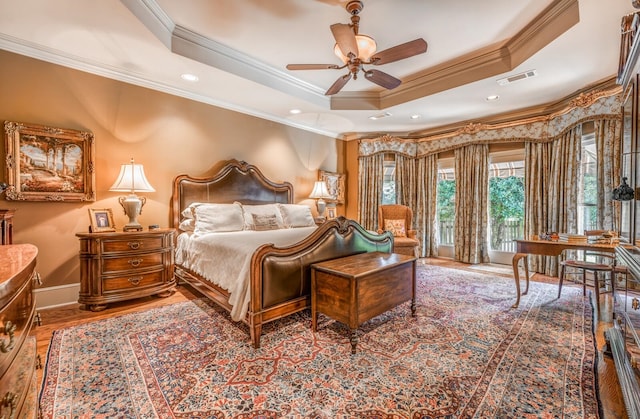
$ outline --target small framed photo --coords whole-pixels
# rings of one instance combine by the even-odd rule
[[[327,209],[326,207],[327,217],[329,219],[335,219],[336,217],[336,208],[334,207],[328,207]]]
[[[114,224],[113,214],[111,209],[91,209],[90,207],[89,212],[90,220],[91,232],[116,232],[115,222]]]

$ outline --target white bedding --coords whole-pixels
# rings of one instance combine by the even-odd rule
[[[314,226],[310,227],[290,228],[264,231],[247,230],[232,232],[223,232],[203,234],[183,233],[178,236],[176,251],[176,264],[183,266],[221,287],[230,293],[229,301],[232,306],[231,316],[234,321],[242,320],[246,315],[250,298],[250,265],[252,255],[257,248],[266,243],[272,243],[280,247],[291,245],[301,241],[318,228]]]

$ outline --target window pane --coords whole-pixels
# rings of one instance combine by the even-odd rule
[[[582,234],[585,230],[594,230],[599,228],[597,221],[597,156],[595,142],[595,136],[592,134],[582,136],[581,145],[580,178],[578,192],[578,230],[576,233]]]
[[[522,239],[524,235],[524,160],[491,163],[490,168],[489,199],[490,249],[495,251],[516,252],[516,247],[513,239]]]
[[[396,204],[396,169],[395,160],[388,160],[386,157],[383,166],[384,171],[383,180],[382,205],[392,204]]]
[[[439,240],[438,244],[443,245],[454,245],[454,228],[455,206],[455,188],[454,169],[450,168],[444,169],[440,168],[438,172],[437,201],[438,232],[439,236]]]

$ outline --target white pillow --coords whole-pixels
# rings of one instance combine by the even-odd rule
[[[179,225],[179,229],[186,232],[193,232],[195,228],[195,219],[191,218],[187,218],[182,221],[181,221]]]
[[[241,204],[244,215],[244,230],[255,230],[255,227],[253,218],[253,214],[260,215],[267,215],[265,216],[274,215],[276,218],[276,222],[279,229],[284,228],[284,223],[277,204],[248,205]]]
[[[288,228],[315,226],[315,222],[310,207],[306,205],[294,204],[278,204],[283,219],[284,225]]]
[[[217,232],[239,231],[243,230],[244,224],[243,213],[241,205],[235,203],[233,204],[202,204],[194,207],[195,225],[195,234],[203,234]]]
[[[196,202],[192,203],[184,209],[181,213],[182,218],[184,218],[189,219],[194,218],[193,212],[195,207],[202,204],[203,203]]]

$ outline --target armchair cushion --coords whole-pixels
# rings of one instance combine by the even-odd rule
[[[405,224],[405,219],[386,219],[384,229],[392,233],[394,237],[407,237],[406,229]]]

